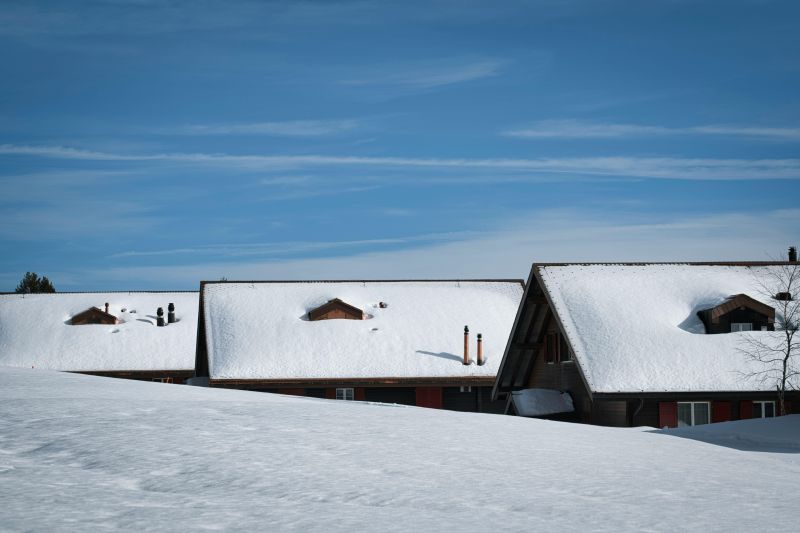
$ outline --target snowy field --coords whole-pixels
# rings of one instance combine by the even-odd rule
[[[614,429],[509,417],[325,400],[110,379],[40,370],[0,368],[0,531],[52,531],[141,530],[368,531],[794,531],[800,519],[800,414],[771,420],[749,420],[686,430]]]

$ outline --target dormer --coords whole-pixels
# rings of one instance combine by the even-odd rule
[[[706,333],[711,334],[747,331],[774,330],[775,309],[744,294],[739,294],[730,297],[715,307],[699,311],[698,316],[705,325]]]
[[[320,306],[308,312],[308,320],[313,321],[335,319],[364,320],[365,316],[364,312],[360,309],[345,302],[338,298],[335,298]]]
[[[96,307],[92,307],[72,317],[70,321],[70,325],[88,325],[93,324],[110,325],[119,324],[120,322],[115,316],[108,313],[108,304],[105,304],[105,311],[102,310]]]

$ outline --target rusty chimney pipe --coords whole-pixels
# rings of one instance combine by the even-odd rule
[[[464,326],[464,354],[463,365],[470,365],[469,350],[469,330],[468,326]]]
[[[162,327],[165,325],[163,314],[164,314],[163,310],[160,306],[157,310],[157,326]]]
[[[108,314],[109,312],[109,303],[106,302],[105,305],[105,313]]]
[[[175,307],[173,303],[169,303],[168,306],[168,321],[167,319],[168,324],[171,324],[176,322],[175,313]]]
[[[797,251],[796,247],[792,246],[790,246],[788,252],[788,261],[794,263],[798,262],[797,261]]]
[[[480,367],[485,364],[485,360],[483,354],[482,334],[478,332],[477,339],[477,363]]]

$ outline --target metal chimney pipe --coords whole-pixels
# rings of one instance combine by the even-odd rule
[[[109,303],[106,302],[105,305],[105,313],[109,314]]]
[[[163,308],[159,307],[157,310],[157,326],[161,327],[165,326],[164,317],[163,318],[164,311],[163,313]]]
[[[797,251],[796,247],[792,246],[790,246],[788,252],[788,261],[794,263],[798,262],[797,261]]]
[[[169,303],[168,306],[168,321],[167,319],[168,324],[171,324],[176,322],[175,311],[175,307],[173,303]]]
[[[468,326],[464,326],[464,352],[463,365],[470,365],[469,350],[469,330]]]
[[[482,334],[478,332],[477,339],[477,363],[480,367],[485,364],[485,361],[483,353]]]

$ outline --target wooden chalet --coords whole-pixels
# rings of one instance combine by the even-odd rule
[[[775,302],[787,295],[762,295],[763,281],[774,270],[794,263],[751,262],[734,263],[533,264],[492,392],[493,400],[505,402],[509,415],[531,410],[520,403],[526,394],[544,390],[569,393],[568,408],[544,410],[540,413],[556,418],[600,425],[671,427],[775,415],[778,411],[774,380],[761,381],[755,373],[765,368],[746,356],[747,338],[774,338]],[[800,397],[796,391],[787,394],[787,411],[800,407]]]
[[[183,383],[194,375],[197,300],[198,292],[142,292],[68,293],[63,292],[44,294],[0,294],[0,366],[50,369],[92,375],[171,383]]]
[[[196,367],[197,380],[207,379],[209,386],[252,390],[331,399],[382,402],[466,411],[502,412],[503,403],[491,401],[491,389],[523,288],[522,280],[373,280],[369,281],[305,281],[201,282]],[[464,333],[466,325],[475,333]]]

